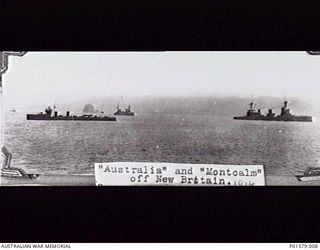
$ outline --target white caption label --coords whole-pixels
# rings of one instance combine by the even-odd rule
[[[265,182],[264,167],[261,165],[224,165],[202,164],[187,164],[165,163],[149,163],[127,162],[115,162],[111,163],[95,163],[95,171],[96,185],[99,186],[264,186]]]

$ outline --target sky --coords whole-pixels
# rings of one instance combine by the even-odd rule
[[[5,104],[11,107],[19,106],[48,105],[54,102],[61,103],[75,102],[91,98],[161,96],[183,97],[194,96],[232,96],[249,97],[253,96],[294,97],[312,100],[317,100],[320,94],[320,56],[311,56],[303,51],[298,52],[129,52],[29,52],[23,57],[10,57],[9,69],[3,77]]]

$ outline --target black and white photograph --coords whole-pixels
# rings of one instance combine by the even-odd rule
[[[217,243],[213,247],[241,248],[240,243],[269,243],[281,243],[287,249],[318,249],[320,204],[317,198],[320,187],[320,31],[319,5],[309,1],[276,1],[264,0],[252,1],[222,0],[188,1],[169,0],[153,1],[134,0],[124,1],[10,1],[1,1],[0,36],[0,160],[1,247],[14,249],[29,248],[47,249],[58,248],[78,249],[78,243],[85,248],[106,248],[105,243],[175,243],[193,243],[182,245],[183,249],[212,247],[202,243]],[[244,248],[257,248],[257,245],[244,244]]]
[[[169,52],[58,52],[2,51],[1,56],[2,98],[2,155],[1,184],[5,186],[15,185],[64,186],[92,186],[96,185],[94,165],[100,163],[124,162],[194,164],[217,164],[221,167],[263,165],[265,185],[320,185],[320,102],[318,95],[320,88],[320,58],[318,51],[301,51],[287,52],[283,51]],[[226,183],[206,183],[213,185]]]

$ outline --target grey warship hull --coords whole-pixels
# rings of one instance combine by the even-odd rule
[[[269,117],[265,116],[257,117],[244,116],[241,116],[237,117],[232,118],[236,120],[240,120],[259,121],[275,121],[292,122],[313,122],[313,120],[312,116],[283,116]]]
[[[37,114],[27,114],[27,120],[47,121],[116,121],[116,118],[114,117],[100,117],[82,116],[53,116]]]
[[[134,116],[135,114],[133,112],[129,113],[125,112],[117,112],[113,114],[116,116]]]
[[[116,117],[109,117],[104,115],[94,115],[90,114],[90,115],[85,114],[80,116],[74,115],[70,115],[70,111],[66,111],[66,115],[59,115],[58,111],[53,110],[50,106],[46,109],[45,108],[45,113],[42,112],[37,114],[27,114],[26,117],[27,120],[46,121],[116,121]],[[56,108],[55,104],[54,106],[54,110]],[[101,114],[105,113],[101,112]]]

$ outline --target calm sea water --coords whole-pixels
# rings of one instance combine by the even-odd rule
[[[169,162],[188,163],[243,164],[264,164],[268,175],[291,175],[308,167],[320,166],[318,162],[320,158],[320,122],[308,123],[295,123],[248,121],[235,121],[230,117],[215,115],[139,115],[135,117],[120,117],[118,122],[73,122],[25,121],[25,114],[11,113],[7,115],[5,136],[7,148],[13,153],[13,166],[24,168],[30,172],[47,173],[54,173],[93,174],[93,163],[98,162],[123,161]]]

